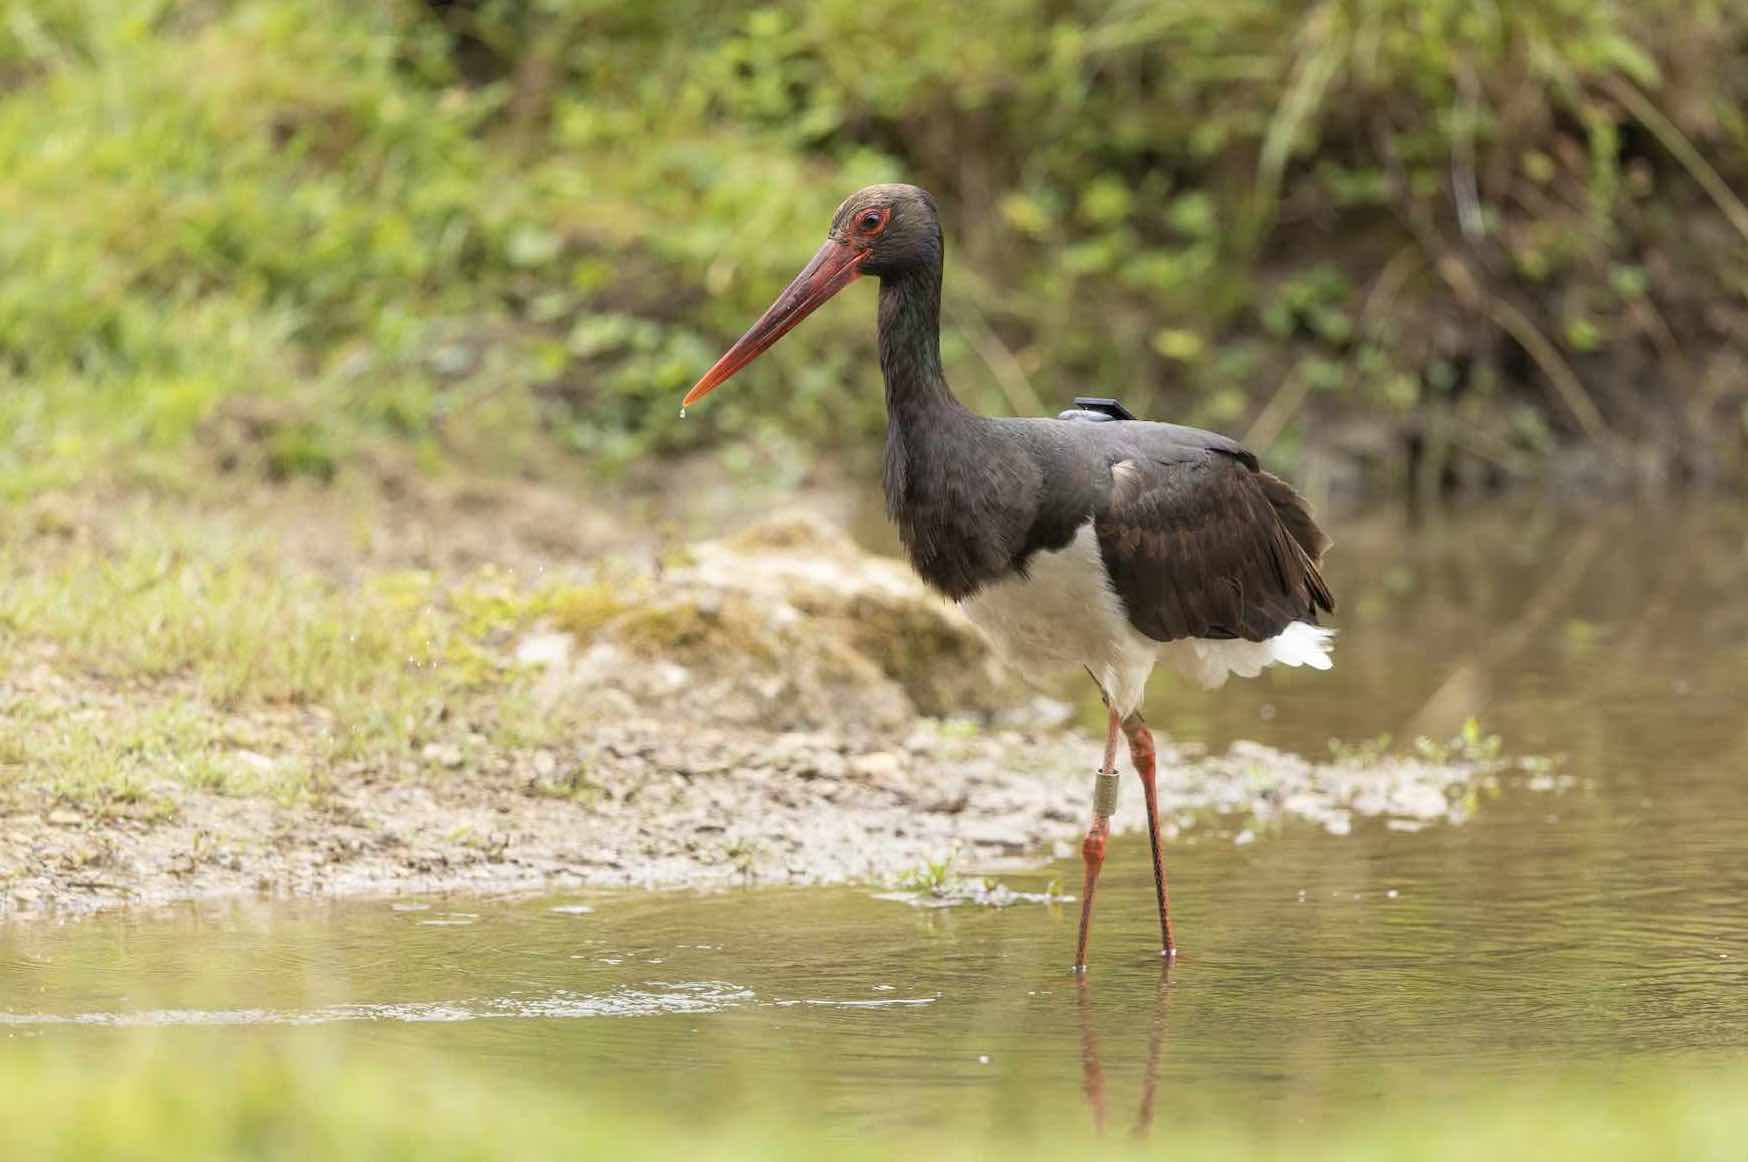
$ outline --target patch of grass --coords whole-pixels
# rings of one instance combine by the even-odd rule
[[[1390,733],[1384,732],[1372,738],[1354,741],[1332,738],[1327,741],[1331,757],[1336,762],[1359,766],[1374,765],[1391,755],[1394,738]]]
[[[1479,766],[1490,766],[1501,762],[1506,756],[1501,736],[1486,732],[1476,718],[1469,717],[1457,734],[1445,740],[1437,740],[1427,736],[1418,736],[1411,741],[1411,754],[1433,764],[1467,763]],[[1331,738],[1328,744],[1332,758],[1337,762],[1362,766],[1376,764],[1399,752],[1392,735],[1384,733],[1373,738],[1354,741]],[[1556,764],[1554,759],[1544,756],[1530,755],[1510,758],[1514,764],[1526,770],[1546,770]]]
[[[932,907],[968,905],[991,908],[1004,908],[1021,902],[1057,905],[1067,899],[1062,893],[1060,880],[1052,879],[1040,893],[1015,891],[994,877],[972,877],[961,874],[956,867],[958,853],[956,849],[939,861],[926,861],[896,879],[898,894],[878,897],[884,899],[901,899],[908,903]]]
[[[223,789],[227,778],[198,707],[187,702],[136,702],[124,697],[100,701],[42,702],[20,699],[0,709],[0,744],[12,761],[2,764],[8,781],[35,785],[61,801],[91,805],[100,811],[151,817],[167,810],[166,788]]]
[[[1485,733],[1476,718],[1469,717],[1457,735],[1442,743],[1423,736],[1416,738],[1414,746],[1416,754],[1432,763],[1445,763],[1456,761],[1478,764],[1490,764],[1498,761],[1504,748],[1500,735]]]
[[[958,853],[954,850],[939,860],[926,861],[900,876],[895,885],[904,890],[943,896],[949,894],[959,882],[961,878],[955,867]]]
[[[261,559],[235,556],[190,542],[133,546],[115,555],[75,552],[49,567],[25,565],[15,557],[0,598],[0,631],[59,643],[91,671],[109,679],[188,679],[205,699],[222,708],[247,698],[292,705],[321,704],[339,712],[360,699],[383,700],[420,670],[433,670],[445,685],[453,675],[443,669],[456,645],[439,634],[449,628],[430,601],[408,609],[386,585],[349,596],[312,577],[281,570]]]
[[[0,543],[0,644],[12,666],[0,668],[0,780],[77,802],[138,803],[163,786],[297,801],[318,787],[314,772],[348,761],[382,764],[413,755],[434,737],[477,731],[529,745],[570,725],[563,706],[532,714],[526,702],[528,676],[507,659],[517,635],[549,611],[562,587],[520,588],[491,569],[443,581],[426,573],[381,573],[344,586],[282,563],[268,546],[221,532],[208,522],[153,508],[127,524],[117,544],[98,547],[18,529]]]

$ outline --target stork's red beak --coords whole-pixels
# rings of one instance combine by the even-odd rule
[[[689,406],[728,379],[776,342],[823,303],[860,276],[860,266],[868,252],[829,237],[811,260],[745,334],[722,356],[684,397],[682,407]]]

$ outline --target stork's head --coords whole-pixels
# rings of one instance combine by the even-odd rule
[[[864,254],[859,271],[885,278],[935,266],[941,261],[942,236],[933,198],[922,188],[897,182],[866,187],[847,198],[836,210],[827,238]]]
[[[685,396],[681,406],[688,406],[722,383],[775,343],[823,303],[866,272],[887,279],[940,266],[943,242],[934,203],[928,192],[911,185],[892,183],[866,187],[847,198],[836,210],[826,240],[816,254],[752,327],[723,355]]]

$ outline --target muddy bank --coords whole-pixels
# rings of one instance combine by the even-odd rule
[[[992,870],[1069,854],[1084,825],[1098,741],[1071,733],[968,732],[955,724],[923,721],[902,735],[855,734],[834,730],[769,733],[636,719],[609,726],[568,748],[494,753],[461,769],[458,755],[437,749],[417,777],[389,782],[345,772],[319,804],[297,805],[189,793],[170,818],[153,819],[124,809],[94,815],[60,807],[11,814],[0,838],[6,909],[16,913],[77,912],[124,903],[237,893],[330,894],[589,886],[654,886],[885,881],[956,852],[961,867]],[[1472,809],[1479,765],[1396,760],[1352,765],[1319,764],[1256,745],[1238,746],[1220,757],[1197,756],[1166,744],[1161,747],[1161,802],[1177,841],[1245,842],[1276,820],[1303,820],[1340,834],[1370,816],[1404,828],[1464,819]],[[1118,830],[1139,830],[1143,821],[1138,790],[1129,785],[1116,820]]]
[[[69,794],[66,779],[0,786],[0,913],[43,914],[227,893],[320,894],[620,885],[883,881],[956,854],[960,868],[996,868],[1069,854],[1084,827],[1099,741],[1063,728],[1070,711],[1003,675],[979,634],[950,606],[927,593],[899,562],[869,556],[817,519],[783,515],[724,540],[693,545],[609,586],[582,586],[502,646],[502,677],[481,698],[518,693],[534,716],[563,714],[578,725],[539,745],[492,737],[465,702],[425,715],[404,751],[329,763],[318,743],[333,721],[332,707],[250,701],[209,704],[191,676],[120,682],[73,664],[52,643],[16,648],[0,678],[0,717],[30,715],[38,731],[8,736],[40,743],[42,722],[123,723],[154,707],[222,726],[194,764],[165,743],[127,793]],[[1179,841],[1245,842],[1278,820],[1302,820],[1338,833],[1371,816],[1403,828],[1466,817],[1477,785],[1500,769],[1487,755],[1450,763],[1359,755],[1331,766],[1249,744],[1212,757],[1161,739],[1161,798]],[[1119,830],[1140,827],[1139,791],[1129,790],[1116,821]],[[275,771],[321,766],[290,793]],[[189,779],[188,770],[233,772],[221,781]]]

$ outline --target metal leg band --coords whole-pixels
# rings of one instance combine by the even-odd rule
[[[1118,773],[1114,771],[1099,771],[1095,777],[1095,786],[1093,800],[1093,812],[1096,817],[1108,818],[1114,815],[1118,801],[1118,794],[1121,783]]]

